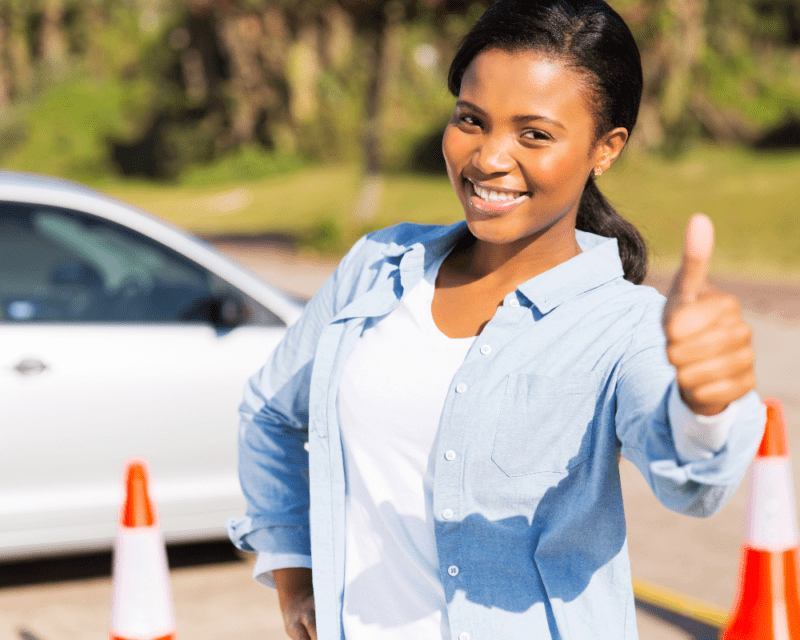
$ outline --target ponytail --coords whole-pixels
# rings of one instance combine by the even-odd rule
[[[595,183],[594,178],[590,177],[586,184],[579,206],[576,223],[577,229],[610,238],[615,237],[618,241],[619,252],[624,272],[624,278],[635,284],[641,284],[647,273],[647,248],[643,238],[635,227],[621,217],[600,192]]]

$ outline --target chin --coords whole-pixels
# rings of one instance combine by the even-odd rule
[[[477,239],[483,242],[500,245],[513,243],[537,232],[528,232],[515,228],[514,225],[504,224],[506,222],[498,218],[480,219],[471,219],[471,216],[467,216],[466,221],[471,234]]]

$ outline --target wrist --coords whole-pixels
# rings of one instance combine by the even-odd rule
[[[284,601],[291,602],[301,599],[313,594],[312,577],[312,573],[311,569],[300,567],[293,567],[289,568],[275,569],[273,572],[275,584],[282,607],[283,607]]]
[[[694,401],[685,393],[683,389],[679,389],[681,399],[694,414],[706,416],[714,416],[723,412],[729,405],[729,403],[703,403]]]

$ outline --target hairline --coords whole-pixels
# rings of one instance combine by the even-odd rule
[[[490,51],[500,51],[508,53],[534,52],[540,55],[546,60],[559,63],[583,78],[583,98],[594,118],[595,122],[593,144],[597,143],[605,134],[612,130],[612,123],[608,122],[604,114],[603,95],[600,79],[593,71],[578,63],[574,55],[547,47],[539,47],[524,43],[492,43],[478,50],[460,72],[458,85],[459,91],[467,69],[480,54]]]

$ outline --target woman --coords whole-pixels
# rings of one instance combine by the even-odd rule
[[[642,83],[638,50],[623,20],[601,0],[501,0],[486,12],[465,39],[450,68],[450,89],[458,99],[442,143],[450,179],[467,220],[448,227],[403,225],[370,234],[355,245],[245,392],[240,433],[240,472],[249,514],[230,523],[230,535],[239,548],[259,551],[255,577],[276,587],[290,638],[359,639],[636,638],[636,629],[617,462],[620,454],[634,462],[665,506],[696,516],[711,515],[733,493],[757,448],[765,416],[755,391],[750,336],[734,298],[710,288],[705,278],[714,232],[706,217],[696,216],[688,224],[683,264],[668,300],[640,284],[646,270],[646,253],[639,233],[615,213],[594,184],[624,149],[636,119]]]

